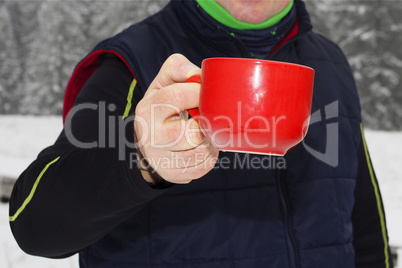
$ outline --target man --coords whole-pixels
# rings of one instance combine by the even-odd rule
[[[239,0],[197,1],[171,1],[161,12],[101,43],[77,66],[67,87],[65,102],[65,128],[54,145],[44,150],[37,159],[20,177],[15,186],[10,203],[10,224],[15,237],[22,249],[30,254],[54,258],[65,257],[80,252],[80,267],[356,267],[391,267],[386,227],[381,198],[362,133],[359,101],[351,71],[344,56],[337,46],[323,37],[312,32],[308,14],[302,1],[243,1]],[[190,76],[201,73],[198,67],[204,58],[223,57],[252,57],[303,64],[314,68],[316,72],[311,124],[305,140],[282,157],[220,152],[202,135],[195,121],[184,116],[186,110],[198,106],[199,84],[185,82]],[[249,165],[258,161],[272,165]]]

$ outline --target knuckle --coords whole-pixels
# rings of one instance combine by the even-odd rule
[[[186,58],[181,54],[179,53],[173,53],[175,54],[171,54],[168,58],[167,61],[171,63],[172,63],[183,60],[184,59]]]
[[[165,64],[166,70],[168,74],[170,74],[172,69],[177,65],[183,60],[184,56],[178,53],[176,53],[171,55],[166,59]]]
[[[176,53],[168,57],[165,62],[163,66],[164,73],[167,78],[172,81],[181,80],[182,78],[181,66],[186,62],[188,61],[186,57],[180,54]]]

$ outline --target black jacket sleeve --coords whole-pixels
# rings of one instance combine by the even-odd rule
[[[358,153],[359,164],[356,182],[355,197],[355,204],[352,216],[352,222],[354,230],[354,239],[353,244],[355,251],[355,260],[356,268],[393,268],[392,260],[388,243],[388,236],[385,215],[380,191],[373,167],[370,158],[364,135],[362,130],[362,137]]]
[[[127,105],[130,85],[132,85],[133,77],[126,65],[115,56],[105,56],[100,66],[87,81],[76,100],[74,107],[66,121],[66,125],[54,145],[42,151],[34,162],[24,171],[15,184],[10,202],[10,225],[16,240],[21,248],[29,254],[55,258],[68,256],[95,242],[124,220],[137,212],[148,202],[166,191],[150,187],[142,177],[136,162],[136,150],[133,146],[133,116],[121,118],[128,108],[132,115],[136,105],[142,97],[139,90],[134,89],[131,108]]]

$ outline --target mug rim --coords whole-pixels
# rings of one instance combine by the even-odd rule
[[[286,62],[271,60],[258,59],[250,58],[229,57],[210,57],[212,58],[207,58],[202,61],[202,63],[209,61],[213,61],[217,60],[224,61],[234,61],[232,60],[239,61],[246,61],[265,64],[282,65],[286,65],[291,66],[298,67],[311,70],[312,71],[315,73],[315,70],[311,67],[305,65],[294,63]]]

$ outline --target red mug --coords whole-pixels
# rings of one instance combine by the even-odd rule
[[[314,79],[314,72],[312,68],[296,64],[265,60],[236,58],[211,58],[203,60],[201,68],[202,72],[201,76],[193,76],[186,81],[201,83],[199,107],[188,111],[191,116],[197,120],[203,133],[222,151],[228,151],[250,153],[276,155],[282,156],[291,148],[301,142],[306,135],[311,109]]]

